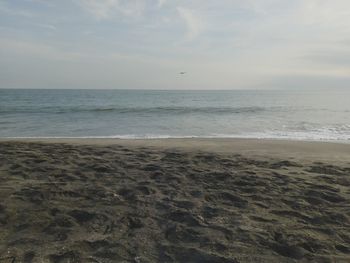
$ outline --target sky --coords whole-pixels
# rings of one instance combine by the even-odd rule
[[[350,88],[350,0],[155,0],[0,0],[0,88],[36,88],[141,89],[253,89]],[[178,74],[183,71],[187,74]]]

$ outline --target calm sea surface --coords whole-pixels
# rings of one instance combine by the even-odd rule
[[[115,90],[0,90],[0,137],[93,137],[140,138],[197,137],[276,138],[315,140],[350,140],[350,90],[324,91],[137,91]]]

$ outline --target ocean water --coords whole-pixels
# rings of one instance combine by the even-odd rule
[[[96,90],[12,90],[0,89],[0,137],[96,137],[119,138],[177,138],[181,137],[264,138],[314,140],[327,140],[350,141],[350,90],[318,91],[288,91],[284,90],[254,91],[176,91]]]

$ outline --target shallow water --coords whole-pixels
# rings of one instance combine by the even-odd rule
[[[274,91],[181,91],[91,90],[12,90],[0,89],[0,137],[96,137],[141,138],[194,137],[228,137],[251,138],[277,138],[311,140],[350,140],[350,91],[343,90],[327,91],[288,91],[284,90]]]

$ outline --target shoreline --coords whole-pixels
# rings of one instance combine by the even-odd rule
[[[345,142],[323,141],[292,140],[282,139],[266,139],[244,138],[172,138],[150,139],[133,139],[99,138],[8,138],[0,138],[0,142],[47,143],[82,145],[109,146],[117,145],[129,147],[151,147],[163,149],[170,148],[189,151],[193,150],[206,151],[210,151],[216,153],[233,153],[251,156],[258,156],[285,157],[295,159],[306,159],[310,160],[315,159],[329,161],[333,160],[346,162],[350,160],[350,143]]]
[[[147,137],[119,136],[65,136],[29,136],[27,137],[23,136],[13,137],[0,137],[0,141],[17,140],[21,141],[32,140],[69,140],[119,140],[139,140],[143,141],[152,140],[242,140],[269,141],[306,142],[310,142],[319,143],[317,142],[325,143],[329,143],[350,144],[350,138],[345,140],[343,139],[309,139],[301,138],[299,139],[295,138],[263,137],[234,137],[236,136],[229,137],[203,136],[151,136]]]

